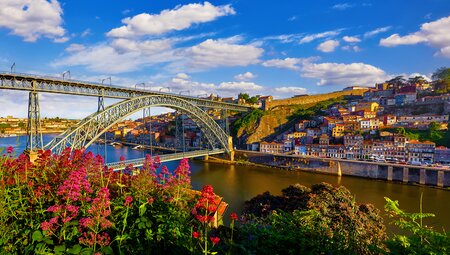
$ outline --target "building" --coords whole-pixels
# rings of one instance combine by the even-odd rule
[[[397,117],[394,115],[393,115],[388,114],[383,116],[383,122],[384,126],[392,126],[396,124],[397,122]]]
[[[398,122],[400,122],[415,125],[428,125],[433,122],[440,123],[447,123],[449,120],[449,115],[435,115],[425,114],[423,115],[399,116],[398,118]]]
[[[355,110],[356,111],[363,111],[361,110],[375,112],[378,110],[379,106],[379,104],[375,102],[360,102],[356,105]]]
[[[332,137],[337,138],[339,138],[343,136],[344,134],[345,128],[344,124],[337,124],[333,127],[332,132]]]
[[[406,144],[407,156],[407,161],[411,164],[430,164],[434,162],[435,147],[435,143],[428,141],[420,142],[416,140],[412,140]]]
[[[435,148],[435,153],[434,162],[437,163],[446,164],[450,164],[450,148],[444,147],[445,146],[440,146]]]
[[[271,153],[278,154],[282,154],[284,150],[284,145],[285,147],[284,141],[283,143],[271,142],[270,143],[266,142],[261,142],[260,145],[260,152]]]
[[[400,93],[395,95],[395,104],[400,106],[402,105],[411,104],[416,102],[416,98],[417,94],[414,92],[407,92],[405,93]]]

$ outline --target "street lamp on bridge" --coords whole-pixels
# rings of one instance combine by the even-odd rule
[[[63,72],[62,75],[63,80],[65,80],[65,75],[68,75],[69,78],[67,79],[70,80],[71,79],[71,75],[70,70],[67,70]]]

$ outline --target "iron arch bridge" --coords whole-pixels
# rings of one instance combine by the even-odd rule
[[[86,147],[90,145],[105,132],[115,124],[130,115],[138,111],[151,107],[158,107],[158,106],[171,108],[182,112],[192,119],[199,127],[203,132],[209,143],[212,149],[222,149],[229,154],[232,149],[231,139],[213,119],[204,111],[192,103],[180,97],[169,95],[149,95],[129,99],[112,105],[103,110],[92,114],[81,121],[76,125],[70,128],[65,132],[52,140],[43,148],[51,150],[56,153],[61,153],[65,148],[69,147],[73,149],[77,148]]]

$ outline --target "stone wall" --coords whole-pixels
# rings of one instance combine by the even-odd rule
[[[274,100],[270,102],[266,102],[265,106],[265,110],[268,110],[273,108],[277,106],[286,105],[301,105],[315,103],[342,96],[351,95],[358,96],[362,96],[365,91],[366,93],[367,89],[358,89],[356,90],[340,91],[324,94],[317,95],[305,96],[290,98],[286,99]]]

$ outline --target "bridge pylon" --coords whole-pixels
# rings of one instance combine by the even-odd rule
[[[41,128],[40,110],[39,103],[38,92],[34,91],[29,92],[28,111],[27,135],[26,148],[25,153],[29,158],[32,163],[37,157],[37,151],[43,148],[43,142]],[[33,81],[32,87],[36,87],[36,81]]]

